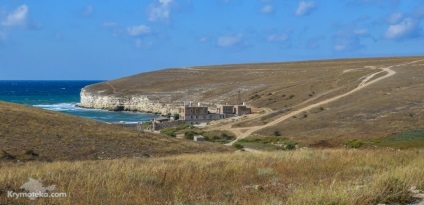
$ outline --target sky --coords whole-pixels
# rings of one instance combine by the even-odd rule
[[[228,64],[296,61],[322,59],[424,55],[424,1],[420,0],[127,0],[123,1],[113,0],[0,0],[0,80],[109,80],[144,72],[167,68]]]

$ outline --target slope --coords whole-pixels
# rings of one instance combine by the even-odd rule
[[[224,152],[232,149],[218,145],[206,143],[198,143],[190,141],[184,141],[159,135],[134,131],[102,123],[65,114],[17,104],[0,102],[0,159],[25,160],[75,160],[98,159],[111,159],[123,157],[161,156],[166,155],[186,153],[211,152]]]

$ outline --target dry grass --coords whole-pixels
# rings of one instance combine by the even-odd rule
[[[0,102],[0,160],[18,160],[22,161],[33,160],[75,160],[98,159],[112,159],[124,157],[161,156],[173,154],[209,152],[222,152],[231,151],[232,149],[224,146],[210,143],[200,143],[184,140],[185,141],[150,133],[140,132],[113,126],[103,123],[57,112],[43,110],[43,109],[8,103]]]
[[[370,86],[363,90],[329,104],[323,106],[324,110],[312,110],[306,113],[309,117],[305,118],[299,115],[297,118],[292,118],[274,126],[262,130],[256,133],[266,136],[271,136],[274,131],[278,130],[282,136],[290,139],[312,145],[320,143],[324,140],[333,145],[339,145],[347,141],[355,139],[365,140],[392,136],[403,131],[424,129],[424,71],[424,62],[422,61],[411,65],[396,67],[393,68],[397,73],[389,78]],[[405,62],[411,62],[406,59]]]
[[[402,203],[410,202],[414,199],[408,189],[414,186],[422,190],[424,186],[424,163],[422,150],[409,150],[405,151],[383,150],[300,150],[263,153],[244,153],[183,155],[159,158],[130,159],[95,161],[44,163],[46,162],[31,162],[24,164],[0,164],[0,203],[43,204],[355,204]],[[43,178],[45,185],[57,184],[56,192],[66,192],[70,195],[66,198],[52,199],[39,199],[33,203],[26,199],[13,199],[4,197],[8,190],[16,190],[30,178]]]
[[[347,92],[355,88],[366,75],[377,72],[374,68],[380,68],[424,59],[423,57],[397,57],[393,58],[349,59],[299,62],[211,66],[169,69],[135,75],[111,81],[118,92],[112,95],[121,96],[139,94],[148,95],[155,101],[180,105],[182,101],[213,103],[237,103],[237,91],[240,90],[242,100],[257,108],[272,108],[274,112],[261,118],[237,124],[233,127],[246,127],[262,125],[285,114],[287,110],[295,110],[309,105]],[[424,101],[424,65],[422,61],[409,65],[392,68],[398,73],[351,95],[319,108],[315,109],[271,127],[256,132],[261,136],[272,136],[273,131],[279,131],[283,137],[309,145],[318,146],[325,144],[329,146],[340,146],[345,142],[355,139],[367,139],[385,137],[407,130],[424,129]],[[92,91],[105,91],[104,94],[111,94],[111,87],[105,83],[101,83],[86,88]],[[381,77],[382,73],[373,78]]]
[[[400,63],[418,58],[410,57],[408,58],[386,58],[364,59],[351,59],[316,61],[281,63],[247,64],[208,66],[199,67],[167,69],[151,72],[143,73],[110,81],[88,86],[85,90],[102,95],[127,96],[132,95],[147,95],[151,100],[167,103],[179,103],[185,101],[212,103],[236,103],[239,89],[243,101],[247,101],[255,107],[268,107],[274,109],[280,109],[286,106],[292,106],[309,99],[314,95],[318,95],[335,88],[340,92],[353,86],[359,77],[374,72],[366,66],[385,66]]]

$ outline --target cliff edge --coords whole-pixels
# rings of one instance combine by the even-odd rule
[[[174,68],[143,73],[87,86],[81,90],[81,101],[79,106],[89,108],[151,112],[165,114],[178,112],[178,107],[189,101],[211,106],[228,103],[233,104],[245,102],[254,107],[265,107],[277,110],[310,103],[319,98],[330,97],[354,88],[362,77],[375,72],[372,68],[396,64],[413,58],[384,58],[362,59],[350,59],[315,61],[255,64],[225,65],[181,68]]]

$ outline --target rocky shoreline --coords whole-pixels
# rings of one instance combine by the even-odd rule
[[[102,95],[101,91],[99,92],[90,92],[83,88],[80,94],[80,103],[76,105],[79,107],[85,108],[100,109],[112,111],[136,111],[143,112],[160,114],[165,115],[169,113],[177,113],[179,108],[171,103],[167,103],[158,101],[151,100],[148,96],[144,95],[121,96],[111,95]]]

